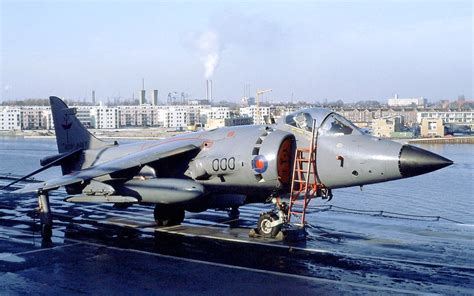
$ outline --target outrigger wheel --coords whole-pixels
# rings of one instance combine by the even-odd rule
[[[279,219],[277,214],[273,212],[262,213],[258,221],[257,228],[258,234],[259,234],[264,237],[272,238],[276,236],[281,230],[282,226],[282,224],[277,224],[279,225],[272,226],[272,222],[273,223]]]
[[[52,225],[45,224],[41,224],[41,235],[43,239],[51,239],[52,235]]]
[[[38,195],[38,202],[39,206],[38,210],[40,219],[41,233],[42,238],[47,240],[51,239],[52,235],[52,230],[53,224],[50,206],[48,193],[46,192],[39,192]]]
[[[182,223],[184,219],[185,215],[185,210],[179,207],[160,204],[156,204],[154,211],[154,217],[155,221],[158,226],[169,226],[178,225]]]

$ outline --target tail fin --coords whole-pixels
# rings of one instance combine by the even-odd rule
[[[109,146],[109,144],[98,139],[91,134],[81,123],[76,116],[76,108],[69,108],[62,100],[57,97],[51,96],[50,101],[51,108],[54,124],[58,149],[59,153],[68,152],[79,149],[92,149]]]

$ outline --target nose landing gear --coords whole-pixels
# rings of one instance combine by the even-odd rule
[[[287,217],[288,213],[288,206],[284,203],[280,203],[276,202],[276,199],[272,199],[272,202],[276,205],[276,210],[271,211],[263,213],[260,216],[257,224],[257,228],[250,231],[249,236],[253,237],[276,238],[281,238],[283,225],[288,221]]]
[[[282,226],[283,223],[280,223],[279,219],[276,213],[272,212],[266,212],[268,213],[263,213],[260,217],[257,224],[257,231],[261,236],[271,238],[276,237],[281,230]]]

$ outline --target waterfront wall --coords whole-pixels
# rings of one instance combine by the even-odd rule
[[[408,143],[429,144],[474,144],[474,136],[471,136],[467,137],[452,137],[432,138],[425,138],[411,139],[407,140]]]

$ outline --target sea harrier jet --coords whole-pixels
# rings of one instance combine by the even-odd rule
[[[238,213],[238,207],[246,204],[273,201],[279,206],[277,212],[261,214],[256,231],[265,236],[274,236],[293,214],[299,214],[290,207],[296,205],[299,193],[306,208],[310,197],[332,198],[331,189],[382,182],[424,174],[452,164],[452,161],[423,149],[364,134],[348,120],[328,109],[318,108],[305,109],[284,116],[275,124],[228,127],[183,134],[166,139],[126,144],[102,141],[93,136],[81,123],[76,116],[76,108],[70,108],[59,98],[50,96],[50,100],[59,154],[41,159],[41,168],[25,177],[29,177],[53,166],[61,166],[63,176],[30,185],[12,192],[18,194],[37,193],[39,202],[42,236],[48,239],[52,234],[52,221],[48,192],[64,186],[68,195],[65,201],[81,203],[111,203],[125,207],[135,204],[154,204],[154,217],[158,225],[175,225],[183,222],[185,211],[200,212],[209,209],[232,209],[231,213]]]

